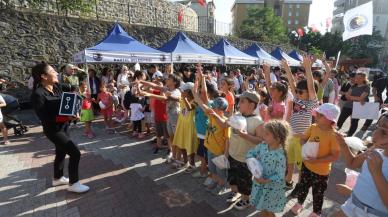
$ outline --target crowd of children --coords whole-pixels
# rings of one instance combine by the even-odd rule
[[[155,128],[156,140],[153,154],[157,154],[167,142],[167,154],[166,161],[173,169],[182,169],[194,177],[205,178],[204,184],[206,189],[214,195],[221,195],[231,190],[226,200],[240,211],[252,205],[260,212],[260,216],[272,216],[284,210],[286,202],[286,191],[292,190],[288,197],[298,199],[290,211],[296,215],[300,213],[310,188],[312,188],[313,206],[310,217],[321,216],[325,192],[327,188],[332,163],[339,159],[341,152],[345,155],[345,162],[353,167],[363,167],[362,180],[351,197],[335,216],[352,216],[352,206],[358,207],[367,204],[369,208],[363,211],[373,216],[388,216],[387,182],[388,178],[387,156],[387,136],[388,129],[386,116],[379,123],[379,130],[374,137],[376,148],[385,150],[377,154],[354,156],[349,153],[342,136],[337,132],[336,124],[341,112],[337,102],[351,98],[352,88],[340,99],[340,85],[329,65],[323,60],[324,70],[312,68],[314,60],[305,55],[302,62],[303,69],[294,74],[286,61],[280,62],[284,73],[272,73],[269,65],[264,64],[263,68],[253,72],[245,81],[245,90],[240,94],[236,91],[234,78],[226,75],[215,82],[213,73],[203,69],[200,63],[195,67],[196,75],[184,84],[180,76],[171,71],[164,74],[155,69],[151,79],[147,79],[144,72],[136,71],[128,85],[126,94],[120,94],[121,102],[114,103],[115,90],[108,87],[110,81],[102,82],[97,99],[93,99],[88,92],[86,83],[80,83],[80,93],[84,100],[82,106],[81,121],[85,123],[85,136],[92,138],[96,135],[92,131],[91,123],[94,118],[93,114],[92,103],[98,104],[108,132],[114,132],[112,118],[114,114],[116,122],[123,123],[128,116],[132,124],[132,134],[140,139],[144,138],[142,120],[146,122],[147,131],[151,132],[151,125]],[[260,178],[254,177],[246,162],[247,158],[255,158],[262,167]],[[237,128],[230,122],[235,115],[243,118],[245,127]],[[369,198],[361,198],[361,194],[366,193],[361,187],[373,184],[375,192],[370,193]],[[302,153],[307,146],[316,147],[314,156],[306,156]],[[224,167],[218,166],[215,162],[222,158],[226,162]],[[299,172],[297,184],[293,183],[293,172]],[[351,101],[364,101],[365,94],[357,98],[353,97]],[[374,197],[379,203],[375,206],[368,200]],[[198,171],[195,164],[197,158],[201,161]],[[124,101],[129,94],[129,103]],[[346,106],[342,112],[350,110]],[[357,92],[362,94],[365,88]],[[364,80],[360,79],[360,85]]]

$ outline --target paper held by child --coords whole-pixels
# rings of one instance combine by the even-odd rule
[[[237,130],[246,131],[247,127],[247,123],[246,118],[240,115],[234,115],[229,118],[228,123],[231,127]]]
[[[246,161],[248,168],[252,174],[255,178],[260,179],[262,176],[263,172],[263,168],[259,160],[255,158],[247,158]]]
[[[227,158],[225,155],[222,155],[218,156],[212,159],[212,162],[220,169],[226,169],[230,168],[228,159]]]
[[[353,189],[357,181],[358,175],[359,177],[359,172],[346,168],[345,167],[346,179],[345,183],[349,188]]]
[[[105,109],[106,107],[106,105],[101,101],[100,100],[99,105],[101,109]]]
[[[357,151],[357,152],[366,150],[367,147],[365,146],[363,141],[360,138],[356,137],[347,137],[343,140],[345,140],[345,142],[352,150]]]
[[[319,148],[319,143],[317,142],[313,142],[307,141],[302,147],[302,158],[305,159],[315,159],[317,156]]]

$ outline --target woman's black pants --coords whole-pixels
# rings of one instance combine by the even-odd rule
[[[352,108],[344,107],[343,107],[341,111],[340,115],[338,119],[337,126],[339,129],[342,128],[343,123],[345,122],[348,117],[352,115]],[[357,119],[351,118],[351,122],[349,130],[347,133],[347,136],[353,136],[353,135],[356,131],[358,127],[358,125],[359,119]],[[369,127],[372,124],[373,120],[366,120],[364,124],[365,127]]]
[[[63,175],[64,164],[65,156],[70,155],[68,167],[69,179],[70,185],[79,181],[78,169],[81,153],[75,143],[69,138],[68,129],[68,124],[58,124],[45,127],[44,128],[44,133],[50,141],[54,143],[55,147],[55,154],[56,154],[54,162],[54,179],[60,179]]]

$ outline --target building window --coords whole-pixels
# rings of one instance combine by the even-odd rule
[[[291,25],[291,20],[288,20],[288,24]]]
[[[292,9],[293,7],[293,5],[291,4],[289,4],[289,8]]]
[[[379,21],[379,18],[381,17],[377,16],[376,17],[376,23],[380,22]]]
[[[299,16],[299,12],[296,12],[296,16],[298,17]]]
[[[296,4],[296,8],[300,8],[300,4]]]
[[[292,16],[292,12],[290,12],[289,11],[288,16]]]
[[[298,25],[299,23],[299,21],[297,20],[295,20],[295,24]]]

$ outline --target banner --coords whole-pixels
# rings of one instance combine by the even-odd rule
[[[350,10],[346,11],[346,12],[343,19],[344,26],[343,41],[345,41],[351,38],[356,37],[362,35],[372,35],[373,29],[373,3],[371,0],[370,2],[359,6]]]
[[[80,52],[74,55],[73,59],[73,63],[77,64],[84,63],[171,63],[171,55],[166,53],[167,54],[154,53],[156,54],[144,53],[118,53],[103,51],[93,51],[85,50],[87,51]]]

